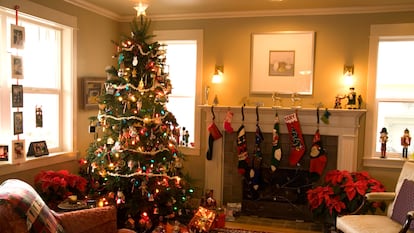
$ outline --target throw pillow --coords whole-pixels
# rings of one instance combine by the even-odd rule
[[[409,180],[405,179],[402,185],[394,204],[393,212],[390,218],[398,222],[403,225],[405,221],[407,212],[413,210],[414,210],[414,181]],[[412,222],[410,226],[410,229],[414,229],[414,222]]]
[[[21,215],[26,217],[27,229],[31,232],[54,233],[63,233],[64,231],[61,225],[57,221],[52,214],[50,210],[47,206],[43,201],[37,192],[28,184],[20,180],[14,179],[9,179],[4,182],[0,187],[0,200],[3,200],[9,203],[13,208],[13,209]]]

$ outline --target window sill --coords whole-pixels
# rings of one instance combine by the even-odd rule
[[[61,163],[70,161],[77,160],[77,153],[75,152],[60,152],[58,153],[53,153],[46,156],[36,157],[30,157],[26,159],[26,161],[20,163],[12,164],[11,164],[7,162],[0,162],[0,176],[18,172],[26,171],[32,169]]]
[[[180,146],[179,145],[178,150],[186,156],[196,156],[200,155],[200,149],[196,147],[188,147]]]
[[[407,161],[414,162],[414,160],[412,159],[408,159],[396,158],[383,158],[373,157],[371,158],[364,158],[363,161],[363,165],[366,167],[388,168],[402,168],[403,164]]]

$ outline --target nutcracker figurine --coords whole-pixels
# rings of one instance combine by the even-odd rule
[[[388,133],[386,128],[385,127],[383,128],[382,129],[380,133],[381,150],[381,158],[385,158],[386,156],[386,146],[388,139]]]
[[[410,131],[406,128],[404,131],[404,133],[402,137],[401,138],[401,144],[403,147],[402,157],[405,158],[407,158],[408,152],[408,147],[410,146],[411,142],[411,138],[409,132]]]

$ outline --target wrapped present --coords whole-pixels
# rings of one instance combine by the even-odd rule
[[[189,231],[193,233],[202,233],[209,232],[210,229],[215,221],[216,213],[214,210],[211,210],[200,206],[199,208],[191,220],[189,224]]]
[[[226,215],[223,209],[219,208],[218,208],[216,213],[216,217],[215,221],[214,228],[223,228],[225,227]]]

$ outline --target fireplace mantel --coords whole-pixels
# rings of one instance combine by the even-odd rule
[[[356,171],[357,167],[359,129],[361,117],[365,115],[366,109],[347,110],[349,109],[327,109],[330,114],[328,125],[321,121],[319,122],[320,135],[338,136],[338,145],[337,168],[343,170]],[[223,124],[227,111],[232,111],[234,114],[232,121],[232,127],[236,132],[242,123],[242,107],[233,107],[204,105],[199,107],[202,109],[205,129],[212,121],[212,109],[214,112],[216,125],[223,131],[223,138],[218,140],[214,141],[213,152],[213,160],[206,160],[205,167],[205,189],[213,189],[218,203],[222,203],[223,178],[223,158],[224,154],[223,147],[223,139],[226,135],[224,132]],[[259,123],[263,133],[272,133],[276,112],[280,120],[280,129],[281,133],[288,133],[283,117],[296,111],[298,116],[303,134],[313,135],[317,127],[317,108],[298,108],[296,109],[290,108],[258,107]],[[256,107],[250,106],[243,107],[244,119],[243,123],[247,132],[255,132],[257,120],[256,113]],[[326,110],[322,108],[318,111],[321,118]],[[203,138],[208,138],[208,130],[201,131],[206,133]]]

